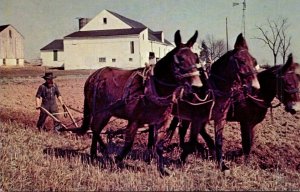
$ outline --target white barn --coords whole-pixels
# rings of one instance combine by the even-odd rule
[[[161,31],[153,31],[141,23],[130,19],[108,10],[104,10],[92,19],[83,18],[79,20],[79,31],[70,34],[66,36],[61,40],[55,40],[41,49],[41,57],[43,61],[43,65],[54,66],[59,67],[63,65],[66,70],[73,69],[97,69],[106,66],[110,66],[130,69],[133,68],[143,67],[148,63],[154,63],[165,55],[175,47],[164,38],[164,33]]]
[[[15,28],[11,25],[1,25],[0,28],[0,66],[24,66],[24,38],[22,34]]]

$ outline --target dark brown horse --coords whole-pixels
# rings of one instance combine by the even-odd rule
[[[192,88],[192,93],[184,94],[178,98],[173,108],[173,114],[178,117],[192,122],[191,127],[190,142],[185,146],[181,157],[181,161],[184,162],[189,154],[193,152],[196,148],[198,132],[200,132],[205,141],[217,160],[221,169],[223,170],[228,169],[225,165],[222,158],[222,143],[223,137],[222,133],[226,118],[227,113],[234,97],[244,98],[245,88],[250,89],[252,85],[259,89],[259,84],[257,79],[255,70],[256,60],[252,57],[248,51],[247,44],[241,33],[237,38],[234,50],[228,52],[219,59],[212,65],[211,74],[208,80],[209,88]],[[205,126],[210,119],[210,118],[214,120],[215,124],[215,144],[211,137],[206,133]],[[155,139],[155,134],[153,135],[150,129],[148,148]]]
[[[276,96],[282,104],[283,103],[287,112],[294,114],[300,110],[299,80],[300,75],[299,71],[300,67],[299,63],[294,63],[293,60],[292,54],[290,54],[285,65],[280,65],[272,67],[263,71],[258,74],[258,79],[260,84],[260,88],[254,96],[249,95],[242,100],[233,102],[227,115],[227,121],[235,121],[240,122],[242,139],[242,144],[243,152],[245,156],[245,160],[247,160],[250,153],[254,135],[253,128],[265,118],[268,108],[271,107],[271,103]],[[179,130],[180,142],[180,146],[184,147],[184,137],[190,124],[188,120],[183,120]],[[178,117],[174,117],[168,131],[170,131],[172,135],[179,121]],[[205,79],[201,78],[204,84],[206,85]],[[199,73],[203,76],[205,74]]]
[[[125,136],[125,142],[124,147],[120,153],[116,156],[115,161],[120,164],[131,149],[133,144],[137,129],[145,124],[151,124],[157,129],[165,125],[170,116],[172,103],[177,96],[179,88],[189,90],[191,86],[202,86],[196,64],[199,58],[190,50],[197,38],[198,34],[197,30],[192,38],[184,45],[181,41],[180,31],[175,32],[175,41],[176,47],[160,60],[157,63],[153,68],[142,68],[134,70],[127,70],[109,67],[102,68],[93,73],[87,80],[84,87],[84,117],[83,124],[77,132],[84,133],[88,130],[91,120],[91,129],[93,134],[91,148],[91,156],[93,160],[97,155],[97,143],[99,143],[101,152],[107,156],[106,146],[99,135],[112,116],[128,120]],[[159,169],[162,174],[166,174],[164,170],[163,161],[163,157],[159,156]]]

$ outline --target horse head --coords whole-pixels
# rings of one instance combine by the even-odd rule
[[[186,44],[182,43],[181,38],[180,32],[181,31],[177,30],[174,38],[176,47],[171,51],[163,58],[157,62],[154,69],[154,73],[158,79],[170,84],[187,84],[193,86],[201,87],[202,83],[200,79],[196,64],[199,63],[198,55],[192,52],[191,48],[196,41],[198,34],[197,30],[194,35],[188,40]],[[171,71],[171,75],[166,75],[167,71]]]
[[[231,59],[235,62],[236,62],[236,66],[240,77],[243,84],[248,84],[257,89],[261,88],[260,87],[259,82],[256,75],[256,70],[257,62],[255,58],[249,53],[247,43],[242,34],[239,34],[235,43],[234,48],[234,54]]]
[[[212,78],[216,79],[214,81],[218,88],[223,88],[223,90],[230,89],[235,82],[248,87],[253,87],[259,90],[260,86],[256,74],[255,66],[257,65],[256,59],[249,53],[247,43],[242,34],[239,34],[236,40],[233,50],[229,51],[220,58],[214,63],[213,62],[211,70]]]
[[[283,66],[278,69],[276,76],[276,78],[278,78],[277,82],[281,82],[281,86],[277,88],[277,96],[280,101],[285,105],[285,110],[289,113],[294,114],[298,111],[300,111],[300,105],[299,84],[300,66],[298,63],[294,63],[292,54],[290,54],[287,61]]]

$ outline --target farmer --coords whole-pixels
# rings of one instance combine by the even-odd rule
[[[56,96],[63,107],[64,107],[63,101],[59,90],[57,86],[53,81],[53,79],[57,77],[55,75],[54,77],[52,72],[46,72],[44,76],[41,78],[44,78],[46,82],[39,86],[39,87],[36,94],[36,110],[40,109],[40,113],[39,118],[37,124],[37,128],[40,130],[47,130],[44,126],[47,117],[48,115],[39,107],[42,107],[51,113],[58,119],[57,112],[58,114],[58,107],[56,101]],[[61,126],[59,122],[53,121],[54,123],[54,129],[58,131],[61,127]]]

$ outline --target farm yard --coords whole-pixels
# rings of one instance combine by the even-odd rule
[[[223,173],[216,168],[215,162],[206,159],[202,159],[200,155],[196,154],[189,156],[188,161],[184,166],[180,167],[172,161],[178,159],[180,155],[180,149],[176,145],[179,141],[176,134],[172,141],[173,147],[167,154],[168,166],[172,173],[169,177],[160,177],[155,160],[149,164],[143,160],[147,147],[148,133],[138,133],[132,150],[126,159],[124,168],[120,169],[113,164],[104,164],[99,153],[99,164],[89,164],[89,149],[92,140],[88,135],[79,137],[70,133],[57,133],[53,130],[52,120],[48,119],[46,125],[47,131],[38,132],[36,125],[39,111],[35,109],[35,96],[38,86],[45,81],[40,77],[44,74],[45,68],[38,66],[27,66],[22,68],[0,68],[0,167],[0,191],[44,191],[48,190],[65,191],[89,191],[93,190],[104,191],[110,190],[115,191],[158,191],[225,190],[300,190],[300,125],[299,120],[300,114],[292,115],[285,112],[282,106],[269,110],[264,121],[256,127],[255,132],[254,144],[251,154],[251,161],[244,165],[243,158],[238,152],[241,148],[241,137],[238,123],[227,123],[224,132],[224,143],[223,150],[225,154],[226,162],[230,168],[229,172]],[[82,115],[79,111],[83,111],[83,87],[86,79],[94,70],[74,70],[68,71],[52,70],[57,77],[55,81],[59,87],[64,101],[71,110],[76,120],[80,121]],[[124,141],[122,135],[106,140],[112,156],[119,151]],[[126,125],[126,121],[114,118],[103,131],[121,129]],[[61,116],[61,120],[66,125],[72,124],[70,120]],[[213,128],[210,124],[208,128],[210,135],[213,135]],[[276,105],[278,101],[274,100],[272,105]],[[199,136],[200,143],[204,142]],[[63,111],[61,105],[59,111]],[[108,137],[103,133],[102,137]]]

